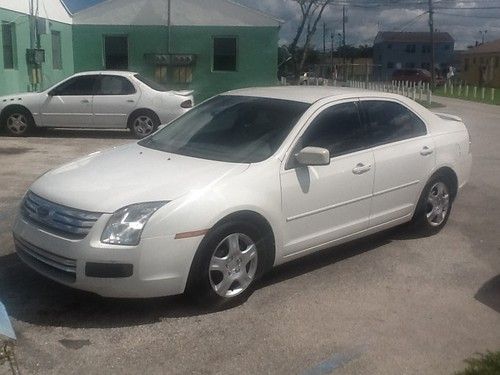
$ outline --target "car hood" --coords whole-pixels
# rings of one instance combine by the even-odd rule
[[[194,190],[200,189],[216,183],[223,179],[240,173],[247,169],[249,165],[212,161],[167,153],[143,147],[135,143],[105,151],[94,153],[75,161],[49,171],[40,177],[30,188],[33,193],[56,203],[87,211],[112,213],[118,209],[134,203],[167,200],[173,200]]]

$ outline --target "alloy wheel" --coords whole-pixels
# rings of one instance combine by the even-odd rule
[[[429,191],[427,202],[426,216],[429,224],[434,227],[440,226],[445,220],[450,207],[450,197],[448,189],[446,185],[442,182],[438,182],[433,185]]]
[[[218,245],[213,254],[209,264],[209,273],[210,283],[213,289],[219,296],[227,298],[234,297],[240,294],[248,288],[254,279],[257,271],[258,257],[256,245],[251,238],[244,234],[240,233],[233,233],[224,238]]]
[[[133,124],[133,126],[135,133],[142,137],[144,137],[150,134],[154,131],[155,126],[154,122],[150,117],[145,115],[141,115],[136,118]]]
[[[21,113],[13,113],[7,118],[7,122],[6,124],[8,129],[11,133],[19,135],[25,133],[28,128],[28,121],[25,115]]]

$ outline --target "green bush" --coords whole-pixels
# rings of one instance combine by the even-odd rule
[[[467,366],[465,370],[456,373],[456,375],[500,375],[500,351],[496,352],[489,352],[489,351],[485,354],[478,353],[475,357],[470,358],[466,360]]]

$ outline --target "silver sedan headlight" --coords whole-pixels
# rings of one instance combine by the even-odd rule
[[[155,202],[140,203],[127,206],[116,211],[109,220],[101,236],[101,243],[134,246],[139,244],[142,232],[150,217],[160,208],[168,202],[166,201],[161,201]]]

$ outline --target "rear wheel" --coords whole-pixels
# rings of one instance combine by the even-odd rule
[[[145,137],[155,132],[160,124],[160,121],[158,117],[154,112],[148,111],[140,111],[135,114],[131,117],[129,126],[132,132],[136,138],[140,139]]]
[[[14,109],[7,109],[5,114],[3,117],[3,125],[9,135],[19,137],[28,135],[30,131],[34,128],[34,121],[30,112],[25,109],[19,108]]]
[[[451,212],[452,204],[451,184],[445,176],[438,175],[432,178],[425,187],[420,198],[415,215],[413,220],[416,225],[418,230],[424,234],[431,235],[439,232],[445,225]]]

